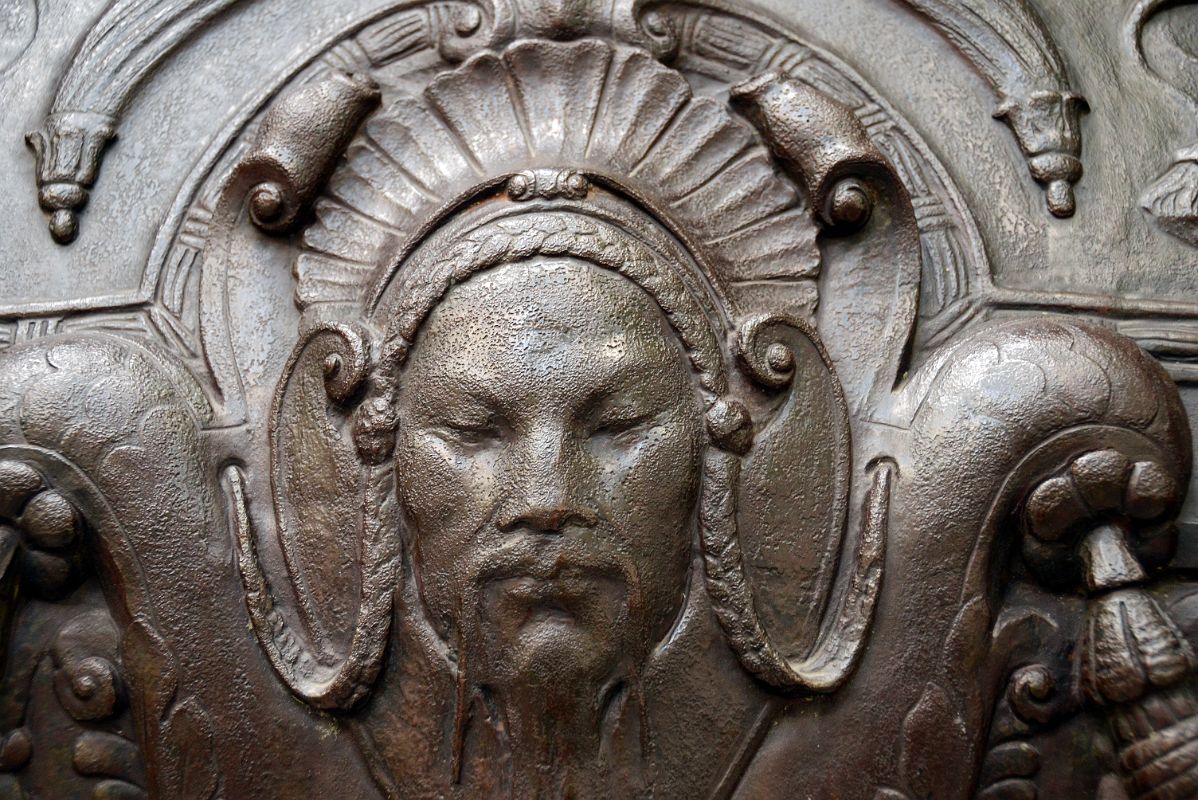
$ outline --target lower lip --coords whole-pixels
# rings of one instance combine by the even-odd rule
[[[575,594],[563,588],[558,579],[541,579],[527,576],[504,580],[501,585],[502,593],[516,601],[531,607],[534,613],[538,615],[566,618],[573,618],[565,606],[565,601]]]
[[[520,576],[506,579],[501,582],[501,587],[507,594],[529,599],[552,599],[563,594],[557,578],[546,579],[530,576]]]

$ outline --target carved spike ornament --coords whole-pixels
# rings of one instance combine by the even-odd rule
[[[875,11],[935,46],[935,33],[900,8],[817,15],[821,0],[744,4],[529,0],[467,2],[115,0],[78,34],[29,142],[53,239],[66,245],[106,159],[99,262],[85,267],[23,230],[39,219],[9,219],[15,256],[0,253],[0,292],[34,267],[79,283],[146,261],[137,292],[22,301],[0,323],[0,798],[384,798],[997,800],[1198,798],[1198,526],[1191,522],[1190,359],[1176,321],[1198,323],[1198,310],[1175,299],[1026,289],[990,264],[1036,251],[1035,225],[1011,212],[1030,168],[1054,215],[1089,225],[1073,193],[1081,174],[1080,98],[1050,28],[1071,13],[1057,3],[910,0],[986,79],[1020,145],[1006,163],[941,164],[955,133],[931,130],[954,109],[896,108],[865,77],[913,60],[862,40]],[[861,58],[862,75],[779,20],[790,19]],[[135,135],[104,153],[124,130],[147,131],[192,160],[176,166]],[[110,220],[144,208],[160,230],[145,242]],[[938,66],[957,91],[975,91],[977,78]],[[53,3],[6,23],[23,36]],[[1189,241],[1188,226],[1152,207],[1165,230]],[[1115,330],[1152,342],[1169,369]],[[187,150],[181,125],[208,137]],[[152,172],[156,191],[126,189]],[[1144,224],[1132,202],[1122,221]]]

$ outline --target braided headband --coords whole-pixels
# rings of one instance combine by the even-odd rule
[[[454,230],[443,231],[416,252],[398,274],[393,292],[398,301],[387,311],[389,321],[367,397],[358,410],[354,426],[355,442],[364,461],[376,465],[390,457],[399,423],[395,413],[400,371],[427,317],[453,286],[489,268],[539,257],[574,257],[620,274],[646,292],[662,310],[688,356],[707,401],[707,429],[713,443],[721,449],[744,454],[752,441],[752,420],[742,403],[728,398],[728,375],[714,326],[673,266],[647,245],[612,224],[578,212],[563,210],[536,210],[482,223],[462,234]]]

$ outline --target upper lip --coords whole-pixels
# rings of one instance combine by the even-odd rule
[[[598,565],[581,563],[561,555],[551,558],[533,558],[501,565],[487,571],[485,577],[490,580],[498,581],[520,579],[529,579],[541,584],[555,584],[566,578],[580,576],[591,576],[609,573],[611,569]]]
[[[544,579],[533,576],[519,576],[503,579],[499,581],[505,584],[506,591],[526,595],[531,595],[534,599],[543,601],[557,598],[566,593],[556,578]]]
[[[485,580],[500,580],[525,577],[546,581],[554,580],[564,576],[603,573],[618,571],[615,566],[606,559],[590,555],[587,551],[593,548],[581,539],[589,533],[585,531],[568,531],[549,537],[531,534],[511,536],[495,551],[491,552],[484,563],[481,577]]]

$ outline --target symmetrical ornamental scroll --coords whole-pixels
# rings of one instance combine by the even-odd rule
[[[988,281],[975,230],[948,177],[908,128],[848,70],[763,20],[681,3],[495,1],[413,5],[367,18],[313,63],[297,67],[261,113],[246,113],[185,192],[188,211],[154,255],[176,261],[147,316],[166,323],[186,348],[74,320],[71,328],[0,351],[0,791],[19,797],[285,798],[326,794],[395,798],[965,798],[1194,796],[1198,779],[1197,629],[1171,566],[1191,459],[1190,427],[1174,383],[1157,362],[1107,327],[1039,316],[959,330],[971,280]],[[972,37],[1056,214],[1072,214],[1079,104],[1028,3],[927,5],[954,36],[984,17],[998,38]],[[227,3],[148,5],[152,61]]]

